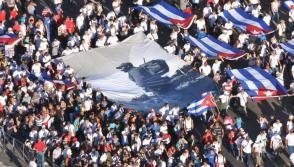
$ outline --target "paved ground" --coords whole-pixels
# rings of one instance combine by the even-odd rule
[[[16,159],[16,158],[13,157],[10,152],[8,152],[4,151],[1,147],[0,149],[0,167],[20,167],[24,166],[20,164],[22,163],[18,163]]]

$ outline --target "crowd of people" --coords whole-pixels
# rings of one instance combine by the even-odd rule
[[[290,39],[294,26],[294,7],[290,11],[285,21],[280,16],[281,1],[277,0],[271,1],[270,10],[265,12],[258,0],[205,0],[205,7],[201,6],[202,1],[192,0],[185,6],[190,8],[196,17],[194,23],[189,30],[182,30],[177,27],[165,27],[142,12],[130,8],[137,5],[152,5],[158,1],[146,0],[135,0],[131,3],[121,0],[111,0],[111,8],[106,7],[107,1],[94,1],[54,0],[50,1],[54,7],[44,7],[40,13],[38,1],[28,0],[0,0],[0,34],[17,34],[21,39],[20,43],[13,47],[5,45],[3,54],[0,61],[0,118],[1,132],[23,140],[24,144],[35,151],[35,157],[29,162],[30,167],[44,167],[46,156],[57,166],[176,166],[219,167],[228,166],[227,158],[222,154],[223,146],[227,146],[231,153],[236,159],[247,166],[262,166],[263,160],[267,157],[276,158],[282,150],[286,150],[290,163],[294,166],[294,136],[293,118],[291,114],[287,122],[283,122],[273,116],[261,115],[257,120],[260,126],[260,134],[255,138],[250,138],[251,134],[245,131],[242,112],[247,116],[246,104],[249,98],[248,94],[239,87],[236,80],[227,76],[225,69],[231,69],[231,65],[222,59],[208,60],[206,55],[183,39],[181,34],[190,33],[200,38],[208,34],[247,52],[246,56],[240,59],[248,66],[258,66],[273,75],[288,89],[290,93],[294,91],[293,77],[294,73],[293,58],[280,47],[279,43]],[[197,72],[214,79],[221,91],[221,95],[217,98],[220,110],[210,110],[200,118],[188,114],[184,107],[167,103],[157,109],[143,112],[134,110],[110,100],[83,79],[77,80],[74,75],[75,69],[53,58],[68,55],[75,52],[83,52],[91,49],[113,45],[133,34],[139,32],[144,32],[150,40],[158,41],[167,39],[158,33],[167,30],[171,32],[167,43],[162,47],[168,52],[179,56]],[[262,18],[268,25],[274,25],[277,29],[274,34],[253,36],[238,31],[230,21],[224,23],[218,15],[221,11],[231,9],[243,6],[244,10],[256,17]],[[75,17],[65,14],[68,7],[82,4]],[[236,118],[229,115],[227,111],[234,108],[236,102],[238,115]],[[63,81],[70,84],[56,84],[51,80]],[[197,122],[201,122],[201,127],[195,127]],[[123,10],[127,5],[128,11]]]

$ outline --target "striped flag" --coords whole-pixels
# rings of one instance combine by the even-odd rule
[[[258,67],[247,67],[249,68],[228,70],[227,73],[232,77],[233,75],[242,86],[245,91],[251,96],[253,97],[264,96],[273,96],[287,94],[287,90],[280,84],[278,80],[267,72],[263,70]]]
[[[0,43],[5,43],[9,45],[15,45],[19,40],[20,42],[20,38],[15,34],[4,34],[6,35],[1,35],[0,38]]]
[[[291,9],[294,5],[294,0],[287,0],[283,2],[283,6],[288,10],[292,10]]]
[[[186,13],[183,12],[171,5],[163,1],[161,1],[161,2],[153,6],[140,6],[134,7],[134,9],[141,10],[142,10],[151,17],[157,20],[158,21],[168,25],[176,25],[182,28],[187,29],[191,26],[195,17],[193,15]]]
[[[205,92],[207,93],[203,93],[199,99],[197,99],[194,101],[187,107],[188,113],[196,116],[200,116],[202,115],[209,110],[214,109],[212,108],[216,107],[216,103],[213,101],[213,97],[211,93],[212,92]]]
[[[192,46],[196,46],[200,48],[200,50],[204,53],[209,57],[214,58],[221,57],[225,59],[232,60],[234,60],[242,57],[246,54],[244,51],[234,48],[228,44],[220,41],[211,36],[209,36],[199,39],[197,39],[189,35],[188,34],[185,38]]]
[[[60,86],[66,86],[64,87],[68,90],[75,88],[76,85],[77,87],[77,79],[76,82],[72,82],[72,81],[65,79],[61,80],[57,80],[51,79],[53,78],[49,76],[45,73],[40,74],[42,75],[36,76],[35,74],[31,73],[29,73],[29,75],[28,75],[30,80],[36,80],[36,79],[42,83],[44,83],[53,84],[55,87]]]
[[[64,87],[68,90],[75,88],[75,87],[77,84],[78,83],[74,83],[68,80],[55,80],[51,81],[53,82],[55,86],[66,86]]]
[[[251,33],[249,34],[255,35],[259,35],[266,34],[274,32],[274,30],[269,26],[261,19],[255,17],[247,13],[241,8],[235,8],[237,9],[233,9],[222,12],[220,15],[225,21],[229,20],[239,29],[244,32]]]
[[[287,42],[283,43],[280,44],[283,49],[287,52],[293,56],[294,56],[294,39],[291,40]]]

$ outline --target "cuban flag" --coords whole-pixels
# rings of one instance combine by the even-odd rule
[[[274,30],[269,26],[261,19],[255,17],[247,13],[241,8],[235,8],[237,9],[233,9],[225,11],[220,14],[221,17],[226,21],[230,20],[237,28],[244,32],[246,32],[253,35],[257,35],[268,34],[274,32]]]
[[[278,80],[267,72],[263,70],[258,67],[247,67],[249,68],[228,70],[227,72],[231,77],[235,77],[237,80],[242,86],[245,91],[252,97],[256,97],[261,96],[263,97],[267,96],[269,96],[267,97],[287,94],[287,90],[280,84]]]
[[[288,10],[291,10],[292,6],[294,6],[294,0],[288,0],[283,2],[283,6]]]
[[[232,60],[238,59],[242,57],[246,54],[244,51],[234,48],[228,44],[220,41],[213,37],[214,36],[209,36],[199,39],[197,39],[189,35],[187,35],[186,37],[185,35],[185,39],[193,46],[199,47],[201,51],[207,55],[208,57],[213,58],[221,57],[225,59]]]
[[[74,89],[75,87],[75,85],[76,87],[78,83],[77,82],[73,82],[68,80],[55,80],[51,81],[53,82],[55,86],[60,86],[64,85],[67,90]]]
[[[207,93],[203,93],[199,99],[197,99],[194,101],[187,107],[188,113],[196,116],[200,116],[202,115],[209,110],[214,109],[212,108],[216,107],[216,103],[213,101],[213,97],[211,93],[212,92],[205,92]]]
[[[169,25],[176,25],[184,29],[188,29],[191,25],[192,24],[195,17],[196,16],[186,13],[185,13],[173,6],[163,1],[161,1],[161,2],[153,6],[140,6],[134,7],[134,9],[141,10],[142,10],[151,17],[162,23]]]
[[[3,34],[5,35],[0,35],[0,43],[5,43],[9,45],[15,45],[18,41],[19,43],[20,37],[19,39],[18,35],[14,34]]]
[[[283,49],[291,55],[294,56],[294,39],[291,40],[287,42],[283,43],[280,44]]]
[[[75,85],[76,87],[78,83],[76,79],[76,82],[73,82],[67,79],[60,80],[56,80],[52,79],[53,78],[49,76],[45,73],[43,73],[39,76],[34,75],[36,74],[30,73],[29,74],[29,79],[33,80],[37,80],[36,79],[40,81],[42,83],[46,83],[55,85],[53,86],[55,87],[62,86],[64,85],[67,91],[68,90],[75,88]]]

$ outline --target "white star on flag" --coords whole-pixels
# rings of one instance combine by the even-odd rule
[[[265,95],[268,96],[272,96],[273,92],[268,90],[268,91],[265,92]]]

